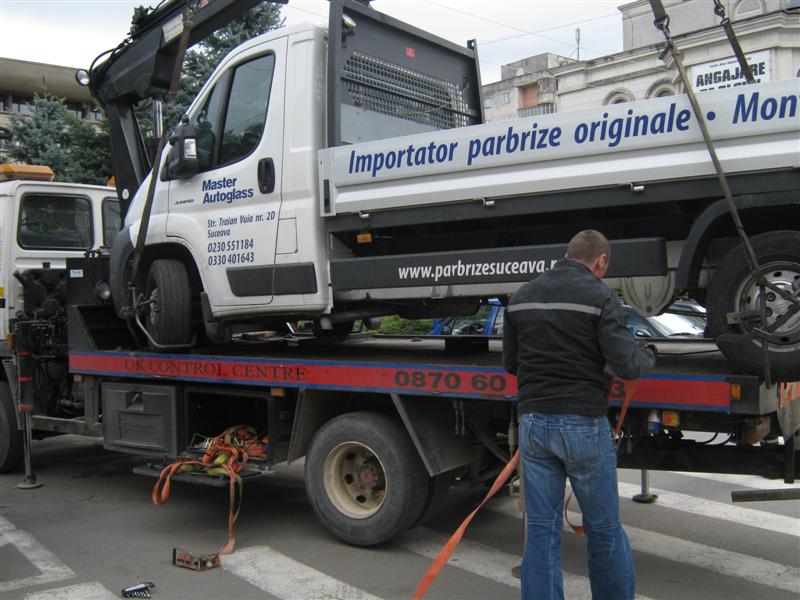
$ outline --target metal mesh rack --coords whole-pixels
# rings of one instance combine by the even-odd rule
[[[442,129],[465,126],[477,122],[476,112],[467,104],[466,88],[459,88],[456,84],[435,78],[363,53],[355,52],[346,62],[343,75],[345,86],[352,98],[354,105],[366,110],[370,110]]]

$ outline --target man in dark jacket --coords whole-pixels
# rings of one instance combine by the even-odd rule
[[[608,419],[608,368],[624,379],[635,379],[655,365],[656,347],[638,348],[626,326],[623,309],[617,294],[602,283],[611,258],[608,240],[598,231],[586,230],[575,235],[569,243],[566,256],[551,269],[521,287],[511,298],[505,313],[503,357],[505,369],[517,376],[520,445],[523,463],[526,511],[528,524],[527,543],[522,568],[522,600],[563,600],[563,585],[560,558],[565,481],[568,476],[581,509],[588,547],[588,566],[593,600],[621,600],[634,598],[635,576],[630,546],[620,522],[613,434]]]

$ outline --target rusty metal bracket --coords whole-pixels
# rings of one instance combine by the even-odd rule
[[[172,565],[197,571],[203,571],[220,566],[220,558],[218,553],[205,555],[195,554],[180,548],[173,548],[173,554]]]

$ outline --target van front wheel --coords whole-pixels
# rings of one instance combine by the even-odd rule
[[[159,346],[189,345],[191,338],[191,289],[187,269],[181,261],[174,259],[157,259],[151,264],[148,274],[145,295],[146,308],[144,314],[145,326],[152,340],[147,340],[152,351],[165,350]]]

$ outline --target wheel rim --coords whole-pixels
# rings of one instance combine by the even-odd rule
[[[760,311],[762,293],[765,293],[766,316],[767,326],[771,326],[786,313],[791,303],[770,289],[761,290],[752,274],[748,274],[743,280],[736,291],[736,309],[741,312],[748,311]],[[794,286],[800,286],[800,264],[792,261],[775,261],[760,266],[760,270],[764,275],[764,279],[769,283],[781,289],[797,295]],[[792,352],[800,349],[800,343],[796,340],[800,331],[800,312],[796,314],[773,332],[773,338],[769,343],[770,349],[779,352]],[[742,326],[745,331],[749,332],[753,328],[751,324],[743,321]],[[761,347],[761,341],[756,338],[753,342]]]
[[[344,442],[335,447],[326,458],[323,469],[325,490],[329,499],[337,510],[351,518],[364,519],[374,515],[384,503],[387,489],[385,470],[378,456],[366,445],[356,442]]]

